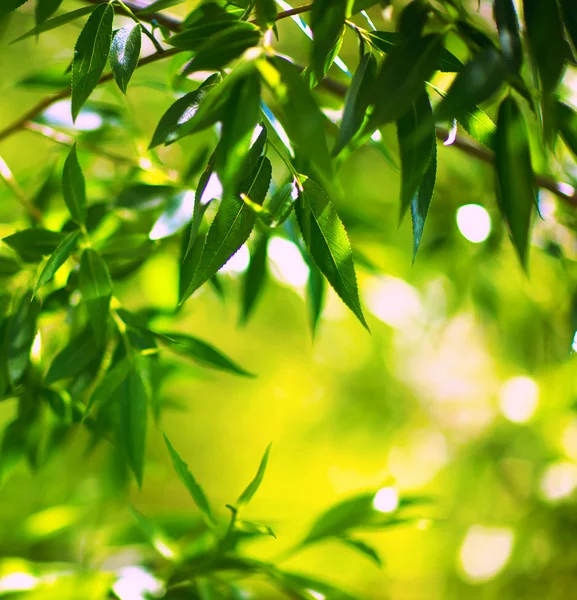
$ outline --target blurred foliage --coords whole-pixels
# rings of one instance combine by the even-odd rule
[[[297,8],[280,0],[191,1],[5,0],[0,7],[0,427],[0,596],[30,599],[184,599],[295,598],[307,600],[571,598],[576,578],[577,390],[573,373],[576,347],[577,13],[572,0],[382,0],[318,0]]]

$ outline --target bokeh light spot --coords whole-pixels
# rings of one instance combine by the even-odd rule
[[[399,498],[397,490],[393,487],[389,486],[390,487],[385,487],[378,490],[373,500],[373,505],[374,509],[380,512],[387,513],[393,512],[399,507]]]
[[[474,525],[468,530],[460,550],[460,561],[467,578],[474,582],[481,582],[489,580],[496,576],[506,565],[510,557],[513,548],[514,536],[513,532],[507,528],[491,528],[478,525]]]
[[[508,379],[502,386],[500,392],[500,405],[501,411],[506,418],[515,423],[524,423],[530,420],[537,408],[539,396],[539,387],[533,379],[525,376],[519,376]]]
[[[549,466],[542,475],[540,487],[542,492],[546,499],[553,501],[558,501],[571,496],[577,487],[577,464],[569,461],[555,463]]]
[[[300,251],[295,244],[281,237],[275,236],[269,241],[268,250],[268,256],[271,261],[271,270],[274,277],[280,282],[298,288],[304,286],[307,282],[309,275],[309,268],[304,260]]]
[[[491,230],[491,219],[489,213],[482,206],[475,204],[469,204],[460,207],[457,212],[456,218],[458,227],[461,234],[469,241],[473,243],[480,243],[484,241],[489,237]]]

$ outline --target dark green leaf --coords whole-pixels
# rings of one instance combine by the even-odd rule
[[[117,31],[114,36],[110,50],[110,64],[115,81],[122,92],[126,93],[128,84],[137,66],[141,49],[141,45],[142,29],[139,23],[133,26],[126,26]]]
[[[65,234],[40,228],[32,228],[20,231],[2,239],[4,243],[19,253],[23,260],[27,261],[36,262],[42,259],[42,257],[53,253],[66,236]]]
[[[222,81],[221,75],[218,73],[212,75],[201,84],[197,90],[193,91],[178,99],[164,114],[159,122],[152,139],[149,148],[153,148],[161,144],[168,144],[172,143],[180,138],[179,131],[183,124],[190,120],[195,114],[200,104],[211,90]]]
[[[307,299],[309,307],[310,323],[313,336],[315,335],[321,317],[326,291],[326,282],[319,269],[313,261],[309,259],[307,262],[310,270],[307,282]]]
[[[350,14],[351,0],[317,0],[312,4],[311,17],[311,26],[313,37],[311,64],[317,80],[321,81],[328,70],[332,60],[327,63],[326,59],[338,43],[344,29],[345,20]]]
[[[11,276],[15,274],[20,271],[22,267],[20,263],[17,259],[10,256],[4,256],[0,255],[0,277],[4,277]],[[0,317],[2,314],[0,311]]]
[[[132,470],[140,487],[142,486],[145,450],[148,407],[147,392],[138,370],[134,367],[116,391],[120,405],[119,434],[120,441]]]
[[[426,0],[413,0],[401,11],[397,28],[402,38],[415,40],[421,37],[429,15],[430,6]]]
[[[10,12],[14,11],[25,3],[28,0],[3,0],[0,9],[0,17],[1,17]]]
[[[489,47],[476,54],[457,76],[448,91],[446,95],[437,108],[435,115],[437,120],[445,120],[453,118],[460,118],[469,111],[474,110],[477,105],[491,97],[501,86],[507,75],[507,66],[502,56],[494,47]]]
[[[346,537],[339,538],[341,542],[363,555],[376,564],[377,566],[382,567],[383,565],[382,561],[378,553],[375,548],[360,540]]]
[[[79,276],[79,288],[86,306],[96,340],[102,342],[105,338],[108,319],[108,312],[113,289],[111,279],[106,264],[97,252],[92,249],[88,248],[83,251],[81,258]]]
[[[523,0],[524,16],[526,27],[526,31],[532,56],[540,77],[543,89],[546,94],[554,91],[561,77],[564,67],[566,51],[563,28],[558,6],[556,0]],[[571,10],[575,11],[574,5]]]
[[[36,20],[36,24],[40,25],[52,16],[60,6],[63,0],[36,0],[35,14]]]
[[[187,0],[156,0],[144,8],[138,11],[138,15],[144,15],[151,14],[183,3]]]
[[[72,118],[75,120],[84,104],[98,83],[108,59],[112,37],[112,30],[114,14],[114,7],[110,4],[102,4],[97,6],[85,25],[76,43],[72,69]]]
[[[560,102],[558,102],[556,108],[559,130],[566,144],[575,157],[577,159],[577,112],[567,105]]]
[[[86,213],[87,215],[85,180],[79,163],[75,144],[70,151],[64,165],[62,180],[62,188],[65,202],[72,217],[77,223],[83,225],[86,221]]]
[[[417,191],[411,202],[411,212],[413,231],[413,262],[416,258],[423,234],[425,222],[433,195],[436,180],[437,164],[437,155],[436,140],[433,129],[433,135],[431,141],[431,154],[428,167],[424,174]]]
[[[256,216],[239,195],[244,194],[255,204],[262,205],[270,184],[272,169],[270,161],[263,156],[252,173],[239,185],[239,190],[237,194],[223,197],[221,204],[209,230],[201,258],[193,279],[189,284],[185,295],[181,299],[181,303],[211,277],[230,259],[247,240],[256,222]]]
[[[59,16],[52,18],[37,26],[11,42],[12,44],[32,36],[38,35],[44,32],[52,30],[88,14],[93,13],[97,6],[87,6]]]
[[[354,15],[362,11],[367,10],[380,3],[380,0],[354,0],[353,7],[350,14]]]
[[[275,0],[256,0],[256,13],[257,21],[262,30],[266,30],[270,28],[274,25],[277,15],[277,6]]]
[[[162,342],[175,352],[190,358],[202,366],[224,371],[243,376],[253,377],[253,375],[241,367],[211,345],[195,337],[183,334],[175,333],[163,333]]]
[[[83,419],[89,415],[90,411],[95,404],[103,406],[113,397],[115,392],[126,379],[130,371],[133,367],[132,360],[128,357],[126,357],[115,364],[112,364],[104,376],[100,381],[92,393],[85,409]]]
[[[364,326],[368,328],[361,308],[351,247],[345,228],[327,194],[316,184],[308,178],[303,178],[303,188],[299,195],[299,200],[296,205],[296,213],[300,228],[308,248],[314,260],[333,288]]]
[[[249,503],[257,491],[261,484],[264,477],[272,444],[271,442],[267,447],[261,461],[257,472],[254,478],[240,496],[237,501],[237,506],[239,507]]]
[[[16,384],[23,374],[28,366],[30,351],[37,332],[37,320],[40,310],[40,306],[37,300],[32,298],[32,292],[28,291],[22,297],[16,309],[9,322],[7,336],[8,345],[7,348],[7,372],[12,385]]]
[[[261,294],[266,280],[267,266],[267,251],[269,239],[267,235],[261,235],[257,240],[252,249],[249,266],[243,278],[241,314],[241,320],[243,324],[246,324],[253,311],[257,301]]]
[[[46,384],[52,384],[59,380],[76,376],[89,366],[92,360],[103,351],[95,341],[92,331],[88,328],[74,338],[68,341],[64,348],[56,355],[51,364],[45,379]]]
[[[573,0],[559,0],[561,10],[564,24],[575,51],[577,53],[577,12],[575,9],[575,5]]]
[[[265,206],[270,215],[270,219],[266,224],[272,227],[278,227],[283,224],[290,215],[293,209],[298,196],[298,188],[294,181],[279,187]]]
[[[181,458],[173,447],[165,434],[163,435],[172,460],[174,468],[179,478],[189,492],[193,500],[201,512],[202,516],[209,525],[213,525],[215,522],[209,503],[202,489],[189,470],[187,465]]]
[[[494,5],[494,18],[496,22],[499,34],[501,49],[511,71],[516,72],[520,69],[523,61],[523,52],[516,10],[512,0],[495,0]]]
[[[352,80],[346,96],[342,121],[333,154],[338,154],[360,129],[366,115],[369,105],[371,102],[377,70],[377,62],[375,58],[370,52],[363,56]]]
[[[523,266],[526,267],[527,254],[530,232],[532,210],[536,203],[536,192],[532,168],[527,129],[523,116],[515,100],[508,97],[500,104],[495,141],[495,160],[497,179],[497,197],[500,209],[508,226],[513,243]]]
[[[72,233],[62,241],[48,260],[39,277],[34,294],[36,294],[40,288],[52,279],[58,270],[67,260],[75,249],[80,232],[77,231]]]

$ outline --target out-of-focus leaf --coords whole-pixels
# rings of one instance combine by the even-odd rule
[[[369,9],[378,4],[379,4],[380,0],[354,0],[353,6],[351,12],[352,16],[358,13]]]
[[[110,50],[110,64],[115,81],[122,92],[126,93],[128,84],[137,66],[141,49],[142,27],[138,23],[133,26],[126,26],[117,31],[113,38]]]
[[[276,535],[270,526],[260,524],[248,521],[242,520],[235,520],[235,530],[250,534],[256,534],[270,536],[276,539],[277,537]]]
[[[527,254],[530,232],[532,210],[536,203],[536,192],[529,145],[527,128],[521,112],[513,97],[508,97],[500,104],[495,141],[495,162],[497,178],[497,197],[500,209],[508,226],[513,243],[523,266],[526,268]]]
[[[437,152],[435,135],[433,130],[433,135],[431,141],[431,152],[429,164],[418,187],[417,192],[411,202],[411,212],[413,231],[413,261],[415,260],[419,249],[424,229],[425,222],[433,195],[436,180],[437,162]]]
[[[95,337],[98,342],[103,342],[105,338],[108,319],[108,312],[113,289],[111,279],[106,264],[99,254],[91,248],[86,248],[81,255],[79,278],[79,288],[86,306]]]
[[[116,199],[115,206],[135,210],[149,210],[159,207],[177,192],[177,188],[166,185],[158,185],[136,184],[128,187],[123,190]]]
[[[476,106],[489,98],[500,88],[507,75],[507,68],[503,56],[493,47],[489,47],[476,54],[457,76],[448,91],[446,96],[437,107],[435,114],[436,120],[445,120],[453,118],[459,119],[469,111],[474,110]]]
[[[159,240],[173,235],[186,225],[191,219],[193,214],[194,198],[194,193],[191,191],[183,191],[176,195],[168,201],[164,211],[155,222],[149,234],[150,240]]]
[[[326,292],[326,282],[321,272],[314,262],[309,259],[308,264],[310,272],[307,282],[307,298],[309,309],[310,321],[313,337],[316,333],[324,304]]]
[[[87,21],[76,43],[72,69],[72,94],[71,99],[72,117],[75,121],[82,107],[98,83],[108,59],[112,37],[112,30],[114,14],[114,7],[110,4],[99,4]]]
[[[209,230],[203,252],[193,279],[188,286],[185,295],[181,299],[181,303],[220,269],[238,250],[247,240],[256,222],[256,217],[254,213],[241,198],[239,194],[244,194],[254,203],[262,205],[270,184],[272,169],[270,161],[263,156],[252,173],[239,185],[237,194],[223,197],[221,204]]]
[[[350,16],[352,0],[317,0],[312,4],[311,15],[311,27],[313,35],[311,62],[313,70],[318,81],[322,80],[333,60],[327,64],[326,58],[330,54],[340,38],[344,28],[345,19]]]
[[[303,188],[299,195],[299,200],[295,206],[298,222],[306,244],[314,260],[333,288],[364,326],[368,328],[361,308],[351,247],[345,228],[328,196],[318,185],[308,178],[303,177]]]
[[[377,62],[374,56],[370,53],[366,53],[361,60],[357,69],[354,75],[346,96],[342,120],[337,139],[333,152],[335,155],[340,152],[359,130],[365,118],[369,105],[371,102],[377,69]]]
[[[524,16],[527,36],[531,53],[542,83],[543,91],[547,94],[553,92],[561,77],[564,67],[566,51],[564,39],[563,27],[558,5],[556,0],[523,0]],[[575,6],[570,10],[575,11]]]
[[[244,275],[243,280],[241,314],[241,320],[243,324],[246,324],[253,311],[257,301],[261,294],[266,280],[267,262],[268,235],[263,234],[257,240],[252,249],[249,266]]]
[[[425,0],[413,0],[402,9],[399,17],[397,29],[401,37],[407,39],[417,39],[421,37],[429,15],[430,7],[429,3]]]
[[[577,12],[573,0],[559,0],[561,10],[565,27],[575,50],[577,53]]]
[[[253,377],[253,375],[241,367],[211,345],[193,336],[170,332],[172,333],[164,333],[161,341],[175,352],[190,358],[202,366],[224,371],[243,376]]]
[[[557,118],[559,126],[559,130],[563,139],[572,153],[577,159],[577,113],[570,107],[566,104],[558,102],[556,108]]]
[[[29,364],[29,355],[37,330],[37,320],[40,310],[40,305],[38,301],[32,297],[32,291],[27,291],[22,297],[16,309],[9,322],[7,334],[7,351],[6,362],[9,379],[12,385],[16,384],[21,378]]]
[[[275,569],[268,572],[275,582],[276,581],[280,588],[289,594],[292,599],[299,600],[318,600],[318,598],[325,598],[328,600],[355,600],[355,597],[333,586],[312,578],[293,573],[289,573]]]
[[[270,220],[266,223],[272,227],[278,227],[284,223],[291,213],[298,197],[298,189],[295,180],[278,188],[265,206],[270,215]]]
[[[45,256],[53,253],[66,236],[65,234],[40,228],[32,228],[19,231],[2,239],[4,243],[19,253],[23,260],[30,262],[35,262],[39,261]]]
[[[180,98],[166,111],[159,122],[152,139],[149,148],[153,148],[161,144],[168,144],[172,143],[180,138],[179,131],[183,124],[192,118],[198,109],[200,104],[211,89],[220,83],[222,78],[220,74],[217,73],[212,75],[201,84],[195,91],[191,92]]]
[[[365,542],[364,541],[348,537],[340,537],[339,540],[344,544],[355,550],[357,552],[366,557],[373,562],[379,567],[383,567],[383,562],[376,549]]]
[[[276,20],[277,14],[277,6],[275,0],[256,0],[256,15],[257,21],[261,29],[265,31],[273,26]]]
[[[22,40],[54,29],[95,11],[96,6],[87,6],[53,18],[48,20],[37,26],[11,42],[12,44]]]
[[[36,24],[40,25],[52,16],[60,6],[63,0],[36,0],[35,12]]]
[[[184,3],[187,0],[156,0],[144,8],[138,11],[138,15],[145,15],[150,14],[161,11],[165,9]]]
[[[494,18],[496,22],[499,34],[500,43],[502,51],[511,71],[516,72],[520,69],[523,61],[523,53],[518,20],[513,0],[495,0],[494,5]]]
[[[76,231],[67,236],[58,246],[52,255],[50,256],[39,277],[34,294],[36,294],[40,288],[52,279],[58,270],[66,261],[71,255],[75,249],[80,232]]]
[[[77,223],[81,225],[85,223],[87,214],[85,180],[79,163],[75,144],[72,148],[64,164],[62,180],[62,188],[65,202],[72,217]]]
[[[119,387],[126,379],[133,366],[130,357],[125,357],[115,364],[111,365],[92,393],[84,411],[84,419],[88,416],[92,408],[96,404],[102,407],[113,398],[114,394]]]
[[[148,401],[146,388],[137,369],[133,368],[116,391],[119,402],[119,438],[131,468],[141,488],[144,466],[144,461],[147,423],[148,417]]]
[[[431,76],[437,65],[442,47],[442,38],[438,35],[428,35],[415,41],[405,42],[397,44],[386,57],[377,76],[375,86],[374,109],[367,126],[367,131],[371,132],[386,123],[397,119],[403,115],[407,109],[420,95],[425,81]]]
[[[28,0],[3,0],[3,2],[0,6],[0,17],[1,17],[10,12],[14,11],[25,3]]]
[[[189,492],[193,500],[201,512],[202,516],[209,525],[214,525],[215,521],[207,498],[204,492],[191,473],[186,463],[181,458],[173,447],[165,434],[163,435],[176,472],[179,478]]]
[[[16,258],[9,256],[0,256],[0,277],[12,276],[20,271],[22,267],[20,263]]]
[[[46,384],[51,384],[62,379],[74,377],[84,370],[89,365],[96,355],[103,351],[95,341],[92,331],[88,328],[77,336],[67,342],[64,348],[56,355],[51,364],[45,379]]]
[[[491,149],[493,148],[496,129],[496,125],[486,113],[477,107],[476,109],[467,112],[459,118],[459,122],[471,137],[480,143]]]
[[[256,475],[239,497],[236,504],[238,508],[249,503],[257,491],[261,484],[264,477],[272,444],[273,443],[269,443],[262,458]]]

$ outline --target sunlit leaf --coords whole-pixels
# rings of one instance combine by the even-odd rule
[[[235,520],[235,530],[245,533],[263,535],[270,536],[276,539],[277,537],[271,527],[269,526],[243,520]]]
[[[110,50],[110,63],[113,75],[118,86],[123,93],[126,93],[128,84],[138,63],[141,47],[142,29],[139,23],[133,26],[126,26],[117,31],[113,38]]]
[[[61,242],[49,258],[40,275],[34,293],[36,294],[40,288],[52,279],[58,270],[74,252],[80,232],[77,231],[72,233]]]
[[[257,21],[262,30],[266,30],[273,26],[276,20],[277,14],[277,6],[275,0],[256,0],[256,13]]]
[[[257,472],[254,478],[240,496],[237,501],[237,506],[239,507],[249,503],[257,491],[261,484],[264,477],[272,444],[271,442],[267,447],[261,461]]]

